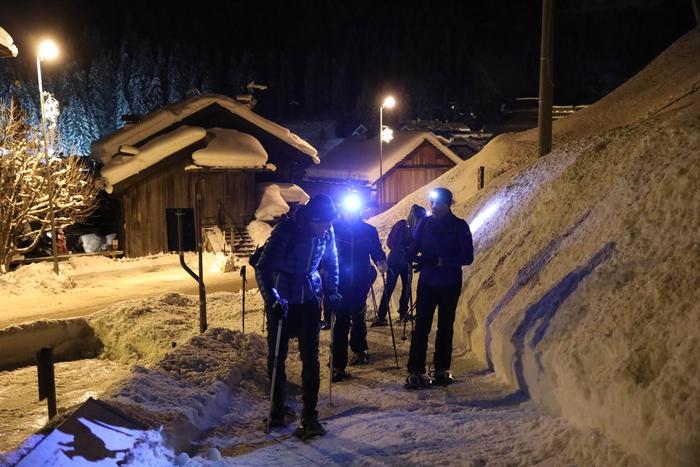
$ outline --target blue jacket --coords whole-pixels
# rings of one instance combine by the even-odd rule
[[[419,223],[414,233],[413,255],[421,254],[423,257],[439,264],[425,266],[420,274],[419,282],[431,286],[441,286],[457,284],[461,284],[462,278],[462,266],[472,264],[473,260],[473,249],[472,236],[468,224],[462,219],[458,218],[451,212],[441,219],[430,216],[423,218]]]
[[[326,279],[324,285],[327,291],[336,291],[338,284],[338,260],[333,229],[329,229],[322,237],[315,237],[306,224],[298,216],[293,219],[284,220],[275,226],[264,248],[256,268],[256,279],[263,298],[267,306],[272,304],[277,300],[271,289],[276,289],[280,298],[286,299],[291,304],[301,304],[321,295],[321,281],[318,269],[323,264]]]
[[[370,258],[376,263],[386,259],[386,256],[382,248],[376,228],[361,220],[351,223],[342,219],[335,223],[334,228],[338,256],[339,270],[339,290],[343,298],[342,308],[355,308],[364,306],[369,288],[372,282]]]

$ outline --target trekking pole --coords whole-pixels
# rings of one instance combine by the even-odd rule
[[[412,266],[409,262],[409,282],[408,286],[409,300],[409,305],[410,307],[409,312],[409,316],[411,320],[411,339],[413,336],[414,332],[415,310],[416,306],[413,299],[412,286],[413,273]]]
[[[269,400],[270,404],[267,423],[266,429],[266,433],[270,433],[271,429],[273,406],[274,400],[273,402],[275,388],[276,384],[277,370],[278,363],[282,329],[284,319],[280,318],[278,323],[275,348],[274,361],[271,381],[270,398]]]
[[[378,317],[378,311],[376,298],[373,286],[372,284],[371,289],[371,294],[375,318],[376,320]]]
[[[332,388],[333,366],[334,340],[334,328],[336,319],[335,314],[331,308],[330,313],[330,343],[329,348],[330,352],[329,359],[329,406],[333,406],[332,399]]]
[[[400,369],[398,358],[397,350],[396,346],[392,320],[391,315],[390,307],[387,308],[387,313],[389,320],[390,328],[392,339],[392,343],[395,356],[396,363],[397,369]],[[382,280],[384,287],[385,289],[386,287],[385,276],[383,272],[382,275]]]
[[[246,284],[247,280],[246,273],[246,267],[244,264],[241,268],[240,273],[242,280],[242,332],[245,333],[245,308],[246,288]]]

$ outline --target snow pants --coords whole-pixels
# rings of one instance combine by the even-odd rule
[[[300,356],[302,363],[302,396],[303,406],[302,419],[308,419],[317,416],[316,408],[320,383],[319,345],[320,319],[320,303],[318,299],[314,299],[299,305],[290,305],[287,319],[283,322],[281,336],[275,388],[273,399],[273,413],[283,413],[286,396],[286,375],[285,366],[290,337],[297,337]],[[279,319],[267,307],[268,376],[271,382],[274,361],[275,349]]]
[[[368,350],[367,335],[367,330],[365,320],[365,309],[364,305],[362,308],[348,309],[338,309],[333,312],[336,314],[335,326],[333,330],[333,364],[334,368],[344,370],[348,362],[348,334],[350,331],[350,339],[349,344],[352,351],[358,353]]]
[[[438,311],[438,319],[433,364],[435,371],[449,370],[451,365],[453,330],[456,308],[461,291],[461,282],[456,284],[444,286],[430,286],[419,282],[417,290],[416,314],[415,329],[411,341],[408,364],[407,366],[410,373],[417,372],[423,374],[427,372],[425,366],[428,340],[436,307]]]
[[[411,285],[409,282],[409,264],[404,265],[390,264],[387,274],[386,282],[386,286],[381,299],[381,303],[378,312],[378,319],[386,319],[389,307],[389,302],[400,276],[402,287],[402,291],[400,296],[399,309],[399,317],[404,318],[408,312],[408,307],[411,290]]]

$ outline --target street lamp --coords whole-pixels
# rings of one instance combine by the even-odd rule
[[[52,176],[49,165],[49,159],[46,129],[46,121],[44,97],[41,70],[41,61],[55,59],[58,54],[58,49],[55,43],[50,40],[46,40],[41,43],[37,52],[37,68],[41,115],[41,127],[42,133],[46,175],[48,188],[49,212],[49,217],[51,232],[51,236],[53,263],[53,270],[55,274],[59,273],[58,259],[57,254],[57,233],[55,224],[54,203],[54,186]]]
[[[378,203],[381,203],[381,192],[379,184],[383,176],[383,142],[384,138],[383,117],[383,108],[392,109],[396,104],[396,99],[392,96],[387,96],[382,103],[380,107],[380,116],[379,139],[380,150],[379,167],[379,180],[377,184],[377,199]],[[386,138],[389,140],[390,141],[390,138]]]

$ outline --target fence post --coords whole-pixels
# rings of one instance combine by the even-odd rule
[[[481,166],[479,167],[478,178],[478,186],[479,190],[483,189],[485,185],[485,166]]]
[[[40,350],[37,354],[38,386],[39,386],[39,401],[47,399],[49,420],[53,418],[56,414],[56,401],[55,378],[52,354],[52,348],[46,347]]]

